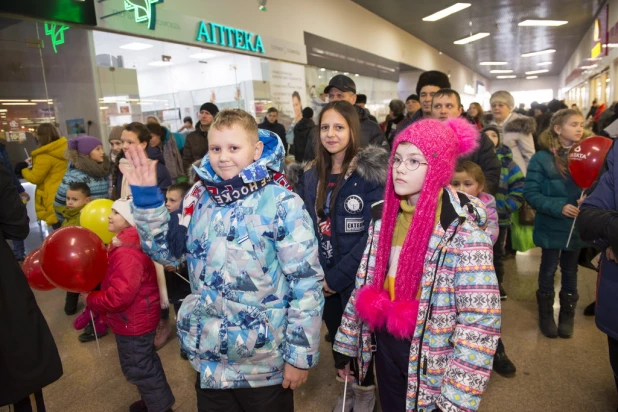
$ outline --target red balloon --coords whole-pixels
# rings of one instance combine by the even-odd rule
[[[79,293],[87,293],[93,290],[103,279],[106,273],[108,264],[107,251],[101,239],[93,232],[85,228],[72,226],[59,229],[53,232],[46,240],[41,248],[41,264],[45,275],[50,282],[63,290]]]
[[[31,288],[40,291],[48,291],[56,288],[44,275],[40,261],[40,249],[36,249],[25,258],[22,265],[22,269]]]
[[[576,144],[569,150],[568,157],[568,169],[576,184],[584,189],[591,187],[598,177],[600,169],[604,162],[606,156],[612,144],[612,140],[608,138],[600,136],[594,136],[585,139]]]

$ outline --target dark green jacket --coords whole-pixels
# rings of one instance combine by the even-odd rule
[[[526,200],[536,212],[533,239],[535,244],[540,247],[550,249],[571,250],[585,246],[575,226],[568,249],[566,245],[574,219],[562,215],[562,209],[567,204],[577,205],[577,201],[581,195],[582,189],[576,185],[570,175],[563,177],[556,167],[553,153],[542,149],[533,156],[528,167],[524,189],[524,196]]]

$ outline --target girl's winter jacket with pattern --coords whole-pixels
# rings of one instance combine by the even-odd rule
[[[461,204],[468,201],[467,195],[459,194],[450,186],[444,189],[440,218],[434,229],[426,254],[424,270],[421,281],[421,295],[416,327],[409,352],[407,411],[435,411],[437,407],[446,412],[477,410],[489,379],[500,332],[501,316],[499,289],[493,266],[492,242],[483,230],[487,219],[484,206],[477,198],[469,197],[469,207]],[[348,304],[335,340],[334,350],[357,360],[361,376],[357,377],[362,382],[367,372],[372,354],[372,331],[359,317],[355,307],[357,292],[361,287],[374,281],[374,268],[381,225],[380,212],[376,206],[374,220],[369,229],[369,238],[356,279],[356,288]]]
[[[111,172],[111,164],[109,159],[106,154],[102,163],[98,163],[91,159],[88,155],[84,155],[75,150],[67,149],[65,156],[69,162],[69,166],[55,195],[54,206],[66,206],[66,194],[69,188],[72,183],[81,182],[87,184],[91,192],[91,199],[104,199],[108,197],[109,189],[109,176]],[[59,214],[59,220],[62,220],[62,215]]]
[[[563,207],[568,204],[577,206],[577,201],[581,195],[582,189],[575,183],[570,175],[563,176],[556,167],[553,153],[549,151],[549,140],[539,140],[539,144],[542,149],[534,155],[528,169],[524,189],[524,198],[536,212],[533,237],[534,244],[542,248],[550,249],[573,250],[586,246],[581,239],[577,227],[574,228],[569,248],[565,247],[574,220],[562,214]]]
[[[28,181],[37,186],[35,194],[35,208],[38,220],[45,221],[48,225],[52,225],[58,222],[54,207],[54,199],[59,186],[67,170],[67,161],[64,155],[67,148],[67,141],[65,137],[59,139],[37,149],[31,152],[32,162],[32,169],[27,168],[22,170],[22,176]]]
[[[121,231],[112,242],[108,254],[109,263],[107,272],[101,286],[101,290],[90,293],[87,300],[87,306],[95,312],[106,315],[108,325],[116,335],[137,336],[149,333],[156,329],[160,318],[160,299],[154,263],[141,249],[139,236],[134,226]]]
[[[349,297],[354,287],[357,268],[360,263],[367,240],[367,232],[371,219],[371,205],[383,199],[384,186],[386,182],[389,154],[385,149],[375,146],[369,146],[359,152],[352,162],[335,200],[333,210],[329,212],[331,219],[331,243],[333,251],[333,261],[337,263],[331,269],[327,267],[322,255],[320,255],[320,262],[325,271],[325,278],[330,288]],[[300,180],[296,191],[304,201],[315,228],[318,227],[317,207],[316,202],[317,196],[318,172],[312,163]]]
[[[498,238],[499,234],[498,215],[496,207],[496,201],[494,197],[487,193],[481,192],[477,198],[482,201],[485,206],[487,214],[487,225],[486,232],[490,237],[493,244],[495,244]]]
[[[261,387],[282,384],[284,362],[304,370],[317,365],[323,302],[322,284],[323,274],[318,257],[318,245],[310,218],[299,196],[273,182],[243,197],[221,206],[217,205],[207,190],[197,201],[188,225],[186,252],[192,294],[185,299],[178,315],[178,334],[183,350],[188,354],[193,366],[201,374],[201,388],[221,389]],[[132,188],[134,199],[134,214],[144,250],[155,260],[165,265],[177,263],[169,250],[168,233],[170,215],[164,206],[161,193],[154,188]],[[257,185],[272,172],[283,172],[284,153],[283,145],[274,133],[260,129],[259,136],[265,147],[260,159],[243,170],[239,175],[246,185]],[[213,171],[207,154],[196,172],[206,185],[222,181]],[[199,183],[188,192],[185,202],[198,190]],[[150,194],[158,191],[156,201]]]

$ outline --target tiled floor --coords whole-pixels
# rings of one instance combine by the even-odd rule
[[[484,412],[512,411],[557,412],[577,411],[594,412],[614,412],[618,406],[618,398],[608,362],[606,336],[595,327],[594,319],[582,316],[583,307],[594,299],[596,274],[580,267],[579,288],[581,300],[577,311],[575,337],[569,340],[558,339],[550,340],[541,335],[537,327],[535,294],[540,250],[534,250],[508,261],[505,286],[510,298],[503,303],[503,338],[507,352],[518,368],[516,376],[509,379],[493,374],[480,409]],[[125,381],[119,366],[114,337],[110,335],[101,339],[101,357],[97,354],[96,343],[81,344],[77,339],[78,333],[72,327],[73,316],[67,317],[63,311],[64,293],[57,290],[36,293],[37,299],[54,335],[63,361],[64,375],[61,379],[43,390],[49,412],[127,411],[129,405],[139,397],[135,388]],[[334,379],[333,366],[327,342],[322,342],[322,362],[310,373],[308,383],[295,392],[296,411],[331,411],[336,401],[339,389]],[[159,351],[169,381],[177,400],[174,410],[184,412],[196,411],[195,374],[189,363],[180,359],[178,342],[174,340]],[[35,226],[27,244],[29,248],[36,247],[41,240]],[[0,412],[9,411],[5,406]]]

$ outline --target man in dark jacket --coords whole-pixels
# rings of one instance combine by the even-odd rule
[[[218,107],[212,103],[208,102],[203,104],[200,108],[199,116],[200,120],[195,124],[195,130],[187,135],[183,150],[183,163],[185,171],[189,170],[195,161],[203,158],[208,151],[208,132],[211,124],[219,111]]]
[[[356,103],[355,105],[360,107],[366,111],[369,118],[371,120],[376,123],[378,123],[377,119],[375,116],[371,115],[370,111],[366,108],[367,98],[368,97],[364,94],[358,94],[357,97]]]
[[[30,395],[34,394],[37,410],[45,410],[42,389],[60,378],[63,373],[61,361],[55,343],[45,319],[40,310],[30,287],[6,240],[24,240],[29,232],[29,221],[26,209],[17,191],[11,174],[0,161],[0,261],[4,265],[0,275],[0,406],[14,404],[13,410],[32,410]]]
[[[378,146],[386,146],[386,140],[384,134],[377,123],[371,120],[366,110],[356,104],[357,99],[355,82],[349,77],[344,75],[336,75],[329,81],[329,85],[324,89],[324,93],[328,94],[329,98],[329,102],[343,100],[347,101],[353,105],[359,116],[361,128],[360,145],[361,148],[371,145]],[[305,160],[313,160],[315,156],[314,140],[318,134],[317,127],[311,139],[308,142],[305,152]]]
[[[606,163],[607,170],[598,180],[596,188],[584,201],[581,207],[581,211],[576,221],[580,235],[582,239],[602,248],[600,268],[597,292],[597,303],[595,311],[595,318],[597,327],[608,336],[609,353],[610,363],[613,370],[617,389],[618,390],[618,261],[618,221],[618,191],[616,185],[618,178],[618,151],[614,143],[606,158]]]
[[[18,192],[23,202],[26,203],[30,200],[30,197],[24,188],[15,174],[10,160],[6,149],[6,145],[0,142],[0,157],[7,170],[11,173],[13,180],[14,185]],[[18,262],[23,262],[26,256],[25,251],[25,244],[23,240],[18,240],[14,239],[12,242],[13,246],[13,252]]]
[[[495,147],[492,141],[484,134],[480,137],[480,146],[474,153],[461,159],[460,161],[470,160],[480,166],[485,176],[487,186],[484,191],[494,196],[498,190],[500,179],[501,163],[495,152]],[[449,89],[441,89],[433,95],[432,113],[433,117],[441,121],[445,121],[451,118],[462,117],[466,118],[470,123],[474,124],[473,120],[464,115],[459,94],[455,90]]]
[[[406,119],[399,125],[392,138],[393,142],[399,132],[403,130],[413,123],[424,118],[432,118],[432,102],[434,94],[441,89],[450,89],[451,85],[448,76],[444,73],[437,71],[428,71],[421,74],[417,82],[416,90],[420,100],[421,107],[412,115],[408,114]]]
[[[295,126],[293,131],[294,135],[294,146],[293,144],[295,160],[300,163],[304,161],[305,149],[308,141],[315,126],[313,119],[314,111],[309,107],[307,107],[302,110],[302,118]]]
[[[286,138],[286,133],[285,128],[282,124],[278,123],[278,111],[275,107],[271,107],[267,110],[267,114],[264,119],[262,123],[259,124],[259,128],[264,130],[268,130],[278,135],[282,142],[284,146],[287,155],[288,146]]]

